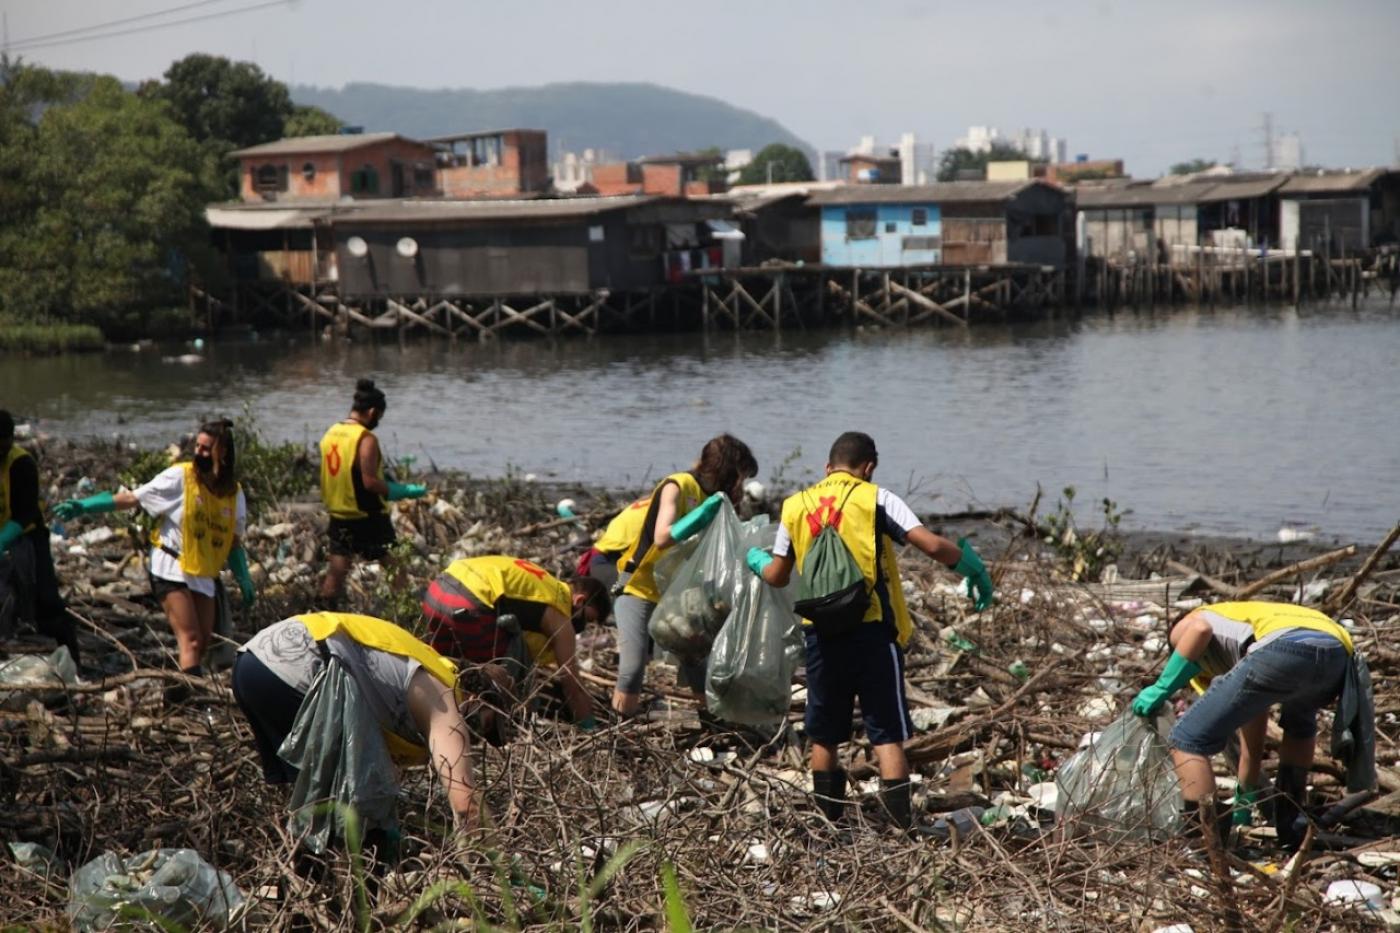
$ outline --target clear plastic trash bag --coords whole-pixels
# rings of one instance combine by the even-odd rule
[[[31,690],[6,690],[5,687],[52,687],[56,693],[78,682],[78,671],[67,646],[61,646],[49,655],[19,655],[0,661],[0,708],[13,709],[23,709],[31,699],[44,699],[45,694]]]
[[[362,833],[375,829],[396,830],[397,773],[379,725],[351,675],[341,663],[333,659],[316,678],[302,703],[291,731],[278,750],[280,757],[299,770],[289,802],[292,811],[287,826],[292,835],[306,834],[305,843],[310,850],[320,855],[333,845],[346,840],[346,821],[350,810],[357,815]]]
[[[114,928],[151,930],[225,928],[239,921],[247,902],[229,875],[206,862],[194,850],[161,848],[124,859],[109,851],[80,867],[70,879],[69,914],[76,930],[102,930]]]
[[[653,640],[662,648],[684,658],[702,658],[708,653],[715,638],[733,608],[736,590],[746,569],[741,548],[742,526],[730,502],[723,500],[713,521],[696,537],[696,545],[678,567],[668,566],[661,598],[649,621],[648,631]],[[656,576],[660,585],[663,576],[658,565]]]
[[[707,667],[706,688],[707,706],[712,713],[726,721],[755,726],[776,726],[783,722],[790,708],[792,679],[800,661],[802,646],[800,623],[794,612],[787,589],[774,589],[746,570],[733,610],[715,639]],[[765,533],[771,538],[772,528]]]
[[[1165,707],[1150,721],[1126,710],[1096,738],[1061,765],[1055,779],[1059,791],[1056,809],[1058,822],[1072,821],[1083,829],[1105,829],[1112,835],[1137,839],[1166,837],[1181,831],[1181,796],[1165,739],[1173,723],[1173,714]]]

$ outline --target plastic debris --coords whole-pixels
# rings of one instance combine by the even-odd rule
[[[1330,883],[1323,898],[1327,903],[1356,905],[1375,910],[1379,910],[1385,907],[1385,901],[1380,887],[1372,882],[1349,879]]]
[[[1153,721],[1146,720],[1127,710],[1096,739],[1060,766],[1056,779],[1059,790],[1057,813],[1062,820],[1076,819],[1091,827],[1100,827],[1132,839],[1172,835],[1181,828],[1180,795],[1163,736],[1168,732],[1172,717],[1165,709]]]
[[[78,683],[77,668],[67,647],[61,646],[49,655],[19,655],[0,662],[0,706],[9,709],[21,709],[37,695],[32,691],[5,690],[4,687],[51,687],[57,690]]]
[[[193,849],[162,849],[148,851],[125,859],[108,852],[80,867],[71,878],[68,912],[77,930],[102,930],[133,917],[150,917],[152,927],[193,929],[197,926],[224,929],[238,921],[247,902],[229,875],[205,862]]]

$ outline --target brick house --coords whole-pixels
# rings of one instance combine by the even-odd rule
[[[427,140],[436,150],[438,181],[442,195],[451,198],[476,197],[513,197],[545,191],[549,187],[550,173],[547,151],[547,135],[543,130],[508,129],[494,131],[457,134]]]
[[[240,197],[243,202],[308,201],[334,202],[343,198],[412,197],[432,196],[438,193],[434,147],[390,133],[322,135],[283,139],[234,151],[240,163]]]

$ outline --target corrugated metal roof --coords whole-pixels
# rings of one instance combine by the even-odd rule
[[[1377,168],[1355,172],[1335,172],[1320,174],[1301,174],[1291,177],[1280,189],[1280,194],[1338,193],[1359,192],[1367,190],[1378,180],[1389,173],[1386,169]]]
[[[808,203],[819,206],[851,204],[904,203],[992,203],[1010,200],[1029,187],[1040,185],[1060,193],[1060,188],[1038,180],[1016,180],[995,182],[952,182],[918,186],[892,185],[849,185],[828,191],[815,192]]]
[[[333,134],[286,138],[233,151],[231,156],[258,156],[309,153],[344,152],[365,146],[401,138],[398,134],[390,132],[357,134]]]
[[[1205,203],[1263,197],[1279,189],[1287,181],[1288,176],[1280,174],[1260,178],[1233,180],[1227,177],[1223,177],[1215,182],[1210,189],[1197,199],[1199,203]]]
[[[583,197],[528,200],[407,200],[367,203],[344,215],[337,215],[336,224],[464,222],[493,220],[566,219],[592,216],[612,211],[631,208],[666,200],[658,196],[640,195],[621,195],[605,197]]]
[[[1076,205],[1081,209],[1111,208],[1121,208],[1149,206],[1159,203],[1164,191],[1154,187],[1149,183],[1144,182],[1130,185],[1080,185],[1075,190]]]

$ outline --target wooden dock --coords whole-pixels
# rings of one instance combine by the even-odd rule
[[[690,272],[668,285],[642,290],[559,295],[397,296],[367,300],[342,298],[332,282],[309,285],[267,280],[242,282],[225,299],[191,289],[191,312],[211,329],[229,322],[254,322],[348,336],[356,332],[407,337],[419,335],[485,341],[511,335],[544,337],[695,330],[776,330],[852,326],[893,327],[942,326],[965,327],[982,322],[1044,317],[1066,310],[1188,304],[1208,306],[1262,302],[1301,304],[1341,299],[1355,305],[1375,289],[1394,298],[1400,283],[1400,254],[1394,251],[1358,256],[1329,256],[1305,250],[1288,252],[1204,247],[1176,247],[1158,261],[1086,258],[1073,269],[1021,264],[864,269],[789,264]]]

